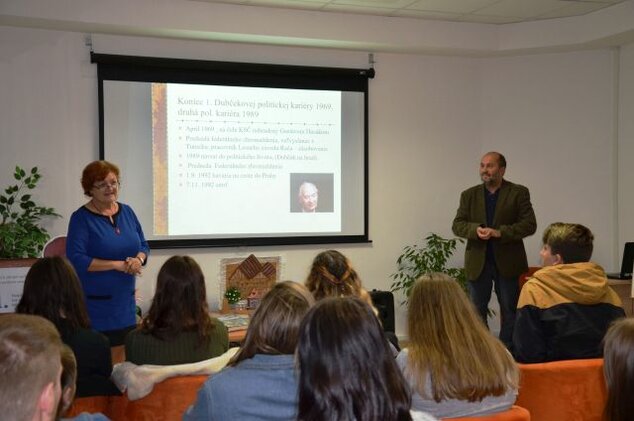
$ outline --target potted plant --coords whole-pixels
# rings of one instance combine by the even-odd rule
[[[406,297],[402,304],[406,304],[412,287],[417,279],[422,275],[434,272],[440,272],[445,273],[457,280],[457,281],[466,292],[467,289],[465,272],[463,268],[448,268],[447,263],[455,251],[458,244],[465,241],[460,238],[456,238],[446,239],[434,233],[430,233],[424,240],[422,245],[417,244],[405,246],[402,253],[397,259],[397,263],[398,267],[397,272],[391,275],[392,283],[391,292],[401,291]]]
[[[53,208],[37,205],[33,200],[29,191],[34,189],[42,177],[37,167],[33,167],[28,173],[17,165],[13,174],[16,184],[10,185],[0,194],[0,258],[9,259],[34,258],[39,256],[44,246],[50,237],[47,231],[38,224],[45,217],[60,217]]]
[[[241,298],[241,294],[240,290],[236,287],[232,287],[227,289],[224,295],[227,300],[227,302],[230,306],[234,306],[239,302]]]

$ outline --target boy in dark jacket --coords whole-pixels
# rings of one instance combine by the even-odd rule
[[[513,339],[515,357],[518,362],[532,363],[571,359],[593,358],[602,357],[601,344],[603,337],[612,321],[625,316],[619,297],[608,285],[605,272],[599,265],[589,262],[593,249],[593,235],[588,228],[580,224],[564,223],[553,223],[544,232],[542,249],[540,253],[543,268],[533,274],[523,287],[520,294]]]

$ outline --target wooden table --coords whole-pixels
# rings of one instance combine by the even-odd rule
[[[214,317],[220,317],[232,314],[241,314],[251,316],[255,310],[249,309],[235,310],[231,310],[226,302],[225,298],[222,308],[219,312],[209,312]],[[230,330],[228,333],[229,338],[230,346],[239,345],[243,342],[247,331],[247,327],[243,328],[244,329]]]
[[[228,333],[229,338],[229,342],[232,343],[241,344],[244,340],[246,336],[247,329],[241,329],[239,330],[235,330]]]

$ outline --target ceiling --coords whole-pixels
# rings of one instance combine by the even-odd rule
[[[569,51],[615,47],[634,42],[634,0],[312,0],[65,0],[55,7],[50,7],[50,0],[0,0],[0,25],[85,33],[107,42],[101,35],[114,35],[218,42],[360,51],[483,57]],[[17,40],[0,40],[0,45],[21,42]]]
[[[405,17],[449,21],[497,24],[514,23],[564,17],[581,16],[620,3],[626,0],[221,0],[191,0],[200,2],[215,3],[223,3],[280,8],[375,15],[393,17]]]

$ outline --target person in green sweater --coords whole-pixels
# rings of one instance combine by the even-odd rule
[[[125,341],[126,360],[136,364],[173,365],[197,362],[219,356],[228,350],[229,342],[227,329],[221,321],[210,316],[206,299],[206,292],[204,276],[200,267],[194,259],[188,256],[173,256],[164,263],[158,274],[156,289],[150,309],[138,328],[128,334]]]

